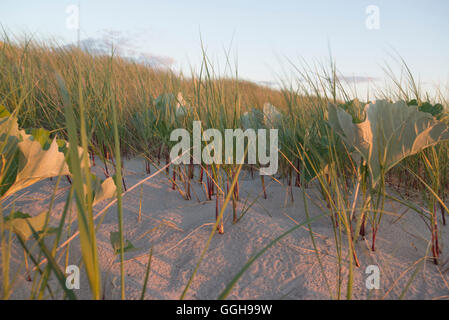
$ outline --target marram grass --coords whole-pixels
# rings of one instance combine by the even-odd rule
[[[78,236],[81,243],[82,265],[87,274],[92,299],[103,299],[106,293],[102,283],[96,234],[106,211],[113,203],[117,205],[117,250],[120,266],[120,298],[126,299],[124,252],[133,246],[125,240],[123,228],[123,194],[130,192],[143,182],[127,188],[122,169],[127,156],[143,156],[147,164],[147,174],[152,166],[159,169],[145,180],[166,171],[173,187],[186,199],[192,199],[190,184],[193,178],[204,184],[207,197],[216,200],[215,221],[207,241],[180,298],[186,298],[191,285],[213,239],[223,232],[223,214],[230,203],[233,208],[233,223],[239,223],[252,203],[246,203],[239,217],[236,211],[236,203],[240,201],[239,177],[243,169],[253,173],[260,169],[260,165],[197,165],[197,178],[193,165],[173,165],[166,159],[173,143],[169,139],[171,129],[180,128],[191,130],[192,121],[199,120],[204,128],[218,128],[273,127],[279,129],[279,171],[273,180],[284,179],[289,188],[300,187],[303,195],[305,219],[257,251],[217,296],[226,299],[235,285],[256,260],[280,240],[302,226],[308,226],[315,254],[331,298],[352,298],[354,270],[359,264],[355,243],[372,228],[371,246],[375,250],[375,235],[382,226],[381,220],[386,199],[397,202],[420,214],[429,226],[432,258],[435,263],[440,263],[439,231],[446,223],[447,206],[445,201],[449,187],[448,162],[448,101],[440,94],[431,99],[420,91],[408,67],[404,64],[409,79],[399,81],[389,72],[393,85],[386,89],[378,89],[378,102],[360,103],[338,79],[335,63],[312,70],[309,66],[291,64],[296,83],[282,82],[282,89],[276,90],[238,79],[237,72],[219,75],[205,54],[201,69],[187,76],[164,69],[151,68],[116,56],[93,56],[77,49],[28,41],[14,41],[4,35],[0,49],[0,106],[1,150],[2,161],[0,173],[0,224],[2,272],[2,299],[9,299],[21,270],[10,270],[13,241],[17,238],[24,251],[23,267],[33,279],[30,298],[75,299],[76,295],[65,287],[60,258],[61,249],[67,249],[65,258],[68,262],[68,243]],[[52,149],[66,166],[57,168],[58,183],[64,175],[70,180],[71,186],[61,220],[54,230],[49,230],[46,223],[37,224],[29,215],[5,207],[4,201],[20,170],[19,156],[25,154],[20,149],[11,147],[28,140],[27,136],[18,133],[19,128],[41,143],[41,153]],[[333,231],[337,261],[335,290],[329,284],[312,228],[315,219],[327,219]],[[310,218],[307,199],[310,185],[316,186],[321,196],[322,216]],[[419,191],[426,208],[389,192],[390,188],[398,186]],[[98,194],[114,199],[99,215],[92,215]],[[102,183],[90,173],[90,164],[96,159],[103,166],[106,180]],[[154,260],[153,246],[148,254],[144,283],[141,294],[143,300]],[[76,207],[77,230],[71,230],[67,219],[72,204]],[[48,283],[51,276],[57,279],[60,290],[55,291]],[[45,240],[49,233],[57,234],[51,246]],[[345,289],[342,270],[345,265],[349,271]],[[74,234],[60,244],[68,229]],[[16,127],[8,120],[10,116],[18,121]],[[52,141],[61,143],[49,150]],[[49,218],[51,209],[41,217]],[[409,289],[409,282],[400,297]],[[114,190],[104,190],[113,184]]]

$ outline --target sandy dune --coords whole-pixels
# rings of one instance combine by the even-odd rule
[[[138,299],[142,290],[149,249],[153,246],[153,261],[146,295],[146,299],[178,299],[190,277],[209,236],[215,217],[215,200],[205,202],[205,195],[198,183],[194,182],[193,200],[185,201],[177,191],[173,191],[167,178],[163,172],[124,196],[125,237],[131,241],[138,250],[126,253],[126,298]],[[430,260],[422,259],[429,250],[430,234],[422,218],[398,205],[387,204],[387,208],[392,214],[384,216],[378,236],[377,250],[374,254],[368,250],[368,243],[360,239],[356,246],[362,266],[354,270],[354,299],[397,299],[413,276],[410,286],[404,297],[410,299],[449,298],[449,263],[437,268]],[[215,299],[251,256],[275,238],[296,224],[306,220],[301,189],[294,188],[294,203],[286,195],[286,187],[274,182],[267,183],[268,199],[260,197],[261,188],[260,179],[252,179],[246,171],[241,177],[241,199],[238,210],[240,214],[246,198],[249,204],[259,197],[238,224],[232,225],[231,205],[227,209],[223,235],[216,234],[187,295],[188,299]],[[334,237],[329,217],[325,217],[311,223],[323,268],[321,269],[307,228],[300,228],[281,240],[252,265],[239,281],[230,294],[230,299],[327,299],[337,294],[337,262]],[[110,231],[117,231],[117,215],[115,204],[108,211],[98,233],[98,246],[106,299],[120,298],[118,258],[114,256],[109,237]],[[56,181],[47,180],[21,192],[15,206],[22,211],[37,214],[47,208]],[[134,159],[125,161],[125,177],[128,187],[145,178],[143,161]],[[369,290],[365,288],[366,267],[373,264],[378,265],[381,271],[381,289]],[[56,224],[63,208],[69,185],[64,178],[58,191],[52,217],[52,223]],[[22,268],[12,298],[27,298],[31,283],[24,280]],[[306,189],[310,197],[308,201],[311,215],[316,216],[322,214],[319,206],[321,202],[314,187]],[[449,226],[441,226],[442,262],[449,258]],[[80,264],[79,238],[70,243],[69,264]],[[76,291],[77,296],[84,299],[90,298],[87,278],[82,274],[81,289]],[[17,270],[23,254],[16,241],[13,268]],[[341,297],[345,296],[347,267],[343,267]],[[142,219],[138,222],[140,195],[142,194]],[[94,171],[102,178],[101,168],[95,166]],[[97,205],[96,211],[101,210],[109,201]],[[329,291],[322,269],[328,279]],[[53,278],[50,283],[57,286]],[[72,230],[77,228],[73,223]]]

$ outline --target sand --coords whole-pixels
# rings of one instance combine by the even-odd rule
[[[203,190],[196,177],[193,185],[192,200],[184,200],[178,192],[171,189],[171,183],[162,172],[124,196],[124,236],[138,249],[125,253],[126,299],[140,299],[149,252],[153,247],[153,259],[145,299],[179,299],[196,265],[212,229],[215,218],[215,200],[207,201]],[[396,299],[402,296],[406,299],[447,299],[449,295],[449,226],[441,226],[442,265],[436,266],[424,256],[430,255],[429,246],[430,233],[423,219],[416,213],[397,204],[387,203],[386,208],[390,213],[384,216],[378,236],[376,253],[369,250],[369,240],[359,240],[355,245],[362,266],[354,269],[353,299]],[[254,203],[238,223],[233,225],[231,205],[225,212],[224,234],[215,235],[186,296],[189,299],[216,299],[249,258],[285,231],[306,220],[301,188],[293,187],[293,203],[287,193],[287,186],[266,179],[268,199],[262,199],[260,179],[243,171],[240,182],[239,215],[246,203]],[[312,222],[313,233],[320,255],[321,267],[314,250],[308,228],[302,226],[281,240],[262,255],[244,274],[230,293],[228,299],[327,299],[337,297],[338,261],[336,255],[334,235],[330,218],[324,217]],[[118,231],[116,206],[114,204],[108,211],[97,235],[98,248],[105,299],[120,299],[120,268],[109,241],[110,231]],[[56,179],[41,182],[19,193],[15,204],[17,209],[35,215],[47,209]],[[16,239],[13,246],[12,273],[19,270],[12,297],[14,299],[28,299],[31,282],[25,281],[23,265],[18,270],[24,255]],[[146,177],[144,161],[137,158],[125,161],[125,180],[128,188]],[[51,222],[55,225],[60,217],[70,184],[63,179],[57,192]],[[323,215],[322,202],[314,185],[307,188],[309,210],[312,217]],[[367,290],[365,282],[368,276],[365,272],[368,265],[377,265],[380,270],[380,289]],[[81,268],[81,288],[74,291],[79,299],[91,299],[86,273]],[[79,237],[70,242],[69,264],[79,265],[80,259]],[[344,253],[342,273],[341,298],[346,296],[347,257]],[[106,200],[95,207],[97,213],[111,201]],[[105,177],[97,163],[93,170],[100,177]],[[49,283],[57,289],[56,279],[52,279]],[[141,220],[138,219],[141,198]],[[71,229],[76,230],[76,220]],[[64,258],[59,262],[64,266]]]

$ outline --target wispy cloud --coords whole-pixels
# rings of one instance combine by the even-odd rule
[[[277,88],[279,86],[276,82],[272,81],[258,81],[257,84],[271,88]]]
[[[110,54],[113,50],[115,54],[127,59],[140,63],[154,67],[170,67],[176,62],[172,57],[154,54],[143,50],[140,44],[143,42],[144,32],[126,32],[107,29],[101,31],[101,35],[97,37],[89,37],[80,41],[81,49],[95,55],[105,55]],[[68,46],[75,46],[73,44]]]
[[[349,83],[356,83],[375,82],[379,80],[381,80],[377,77],[363,76],[359,76],[353,75],[355,76],[340,76],[338,77],[340,81],[346,82]]]

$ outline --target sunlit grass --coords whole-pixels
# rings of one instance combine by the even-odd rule
[[[83,263],[88,276],[92,298],[105,298],[98,255],[97,231],[108,208],[117,204],[117,228],[119,237],[120,297],[126,299],[124,261],[125,245],[123,206],[123,195],[133,190],[148,178],[165,173],[168,180],[184,199],[191,200],[192,181],[196,180],[203,185],[206,199],[215,201],[216,205],[211,217],[215,222],[180,298],[184,299],[216,233],[224,233],[223,216],[228,205],[232,205],[233,223],[239,223],[253,203],[244,203],[240,213],[239,177],[243,169],[257,174],[260,165],[171,165],[168,152],[173,144],[168,138],[174,128],[184,128],[191,132],[193,120],[200,120],[203,128],[216,128],[222,132],[227,128],[244,128],[246,123],[266,128],[276,127],[279,131],[279,170],[274,179],[285,180],[294,202],[292,188],[301,187],[304,205],[301,223],[286,232],[255,253],[218,297],[225,298],[250,266],[278,241],[303,225],[308,226],[312,244],[331,298],[353,298],[354,269],[359,267],[357,242],[371,231],[374,251],[376,233],[381,224],[386,198],[408,206],[417,213],[423,212],[430,229],[433,260],[438,264],[441,247],[438,243],[439,227],[445,224],[447,209],[445,202],[449,185],[448,168],[448,142],[443,142],[404,159],[389,171],[382,171],[378,184],[370,183],[371,174],[363,158],[354,158],[354,148],[329,125],[328,105],[332,103],[352,117],[354,124],[365,121],[364,103],[360,103],[345,83],[340,82],[335,62],[311,67],[304,62],[297,64],[289,61],[296,83],[283,82],[279,91],[239,79],[237,69],[228,62],[224,76],[216,70],[204,51],[200,71],[187,76],[163,69],[150,68],[116,56],[93,56],[74,48],[43,44],[28,40],[17,42],[4,36],[0,48],[0,104],[17,116],[21,128],[46,128],[50,136],[68,140],[67,159],[70,169],[71,186],[62,217],[56,229],[56,236],[52,246],[48,248],[37,230],[31,232],[35,241],[33,247],[19,239],[25,251],[24,265],[30,259],[34,265],[32,298],[76,298],[71,291],[65,290],[59,253],[62,248],[67,248],[65,261],[67,265],[70,241],[79,236]],[[434,100],[422,93],[407,65],[402,63],[408,78],[399,81],[387,67],[387,75],[392,79],[393,87],[377,90],[379,98],[395,101],[400,100],[416,105],[423,111],[440,111],[431,117],[448,124],[447,100],[440,93]],[[328,220],[333,232],[337,259],[334,279],[327,279],[313,231],[313,222],[319,218]],[[8,232],[5,222],[6,213],[0,198],[0,221],[2,272],[2,298],[9,299],[18,271],[11,280],[10,261],[14,239],[13,232]],[[113,177],[116,187],[116,198],[94,217],[95,181],[91,179],[90,164],[97,156],[106,178]],[[141,156],[146,161],[146,173],[152,175],[132,186],[126,186],[126,176],[122,172],[124,160],[132,156]],[[309,215],[308,200],[312,187],[319,191],[323,214],[317,218]],[[417,189],[426,205],[413,204],[411,197],[390,194],[389,187]],[[62,296],[55,296],[48,284],[50,274],[54,274],[64,291]],[[77,230],[71,230],[67,219],[72,203],[77,207]],[[145,297],[153,256],[153,247],[149,253],[141,299]],[[267,101],[276,106],[272,111],[276,120],[267,121],[263,106]],[[345,289],[342,269],[346,267],[348,272]],[[262,194],[267,199],[265,181],[262,176]],[[6,163],[1,173],[0,180],[5,182]],[[68,230],[67,240],[61,244],[62,237]],[[176,105],[182,105],[182,114],[177,112]],[[337,283],[333,292],[331,280]],[[7,158],[2,145],[2,158]]]

